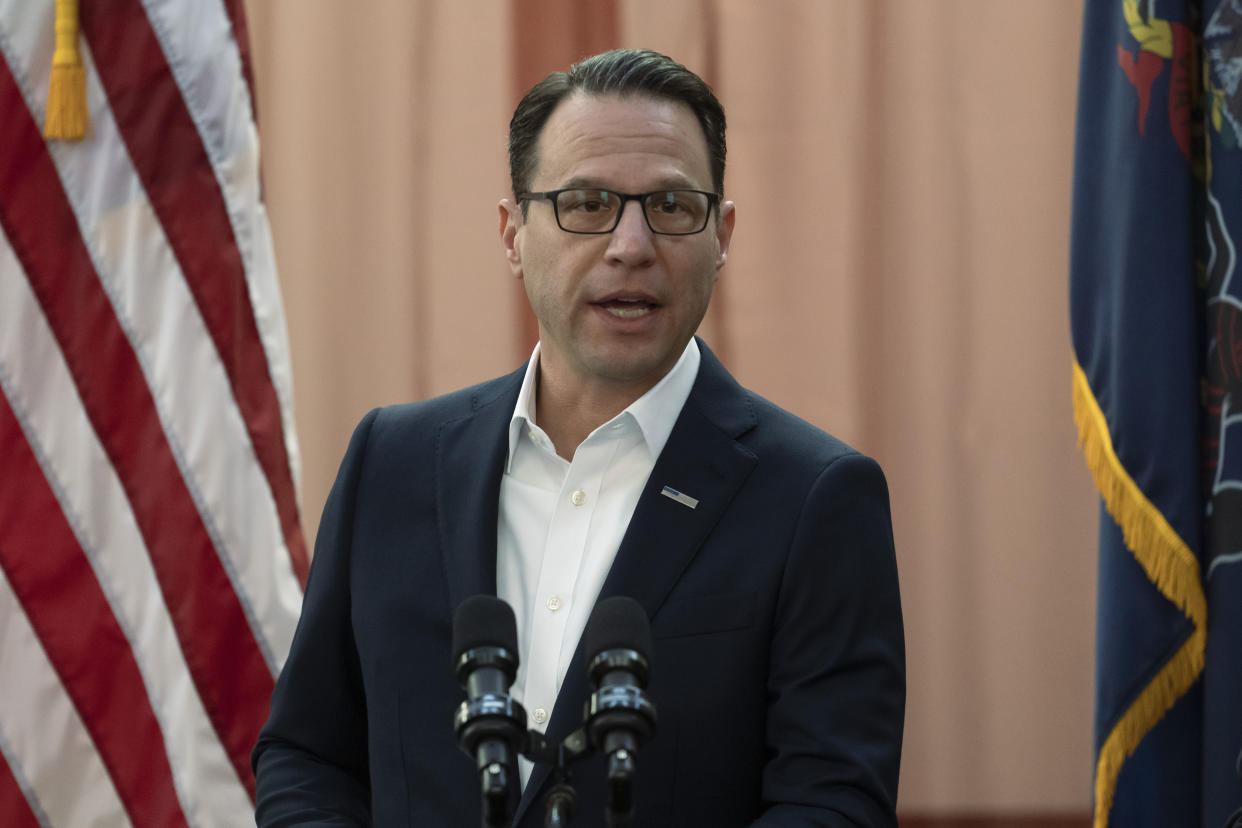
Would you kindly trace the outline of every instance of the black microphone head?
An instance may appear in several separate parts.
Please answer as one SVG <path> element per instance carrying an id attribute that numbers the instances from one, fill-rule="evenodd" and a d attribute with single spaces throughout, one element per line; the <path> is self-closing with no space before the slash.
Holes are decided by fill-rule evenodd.
<path id="1" fill-rule="evenodd" d="M 499 647 L 517 654 L 517 633 L 515 616 L 511 607 L 503 600 L 495 596 L 480 594 L 467 599 L 460 604 L 454 614 L 452 644 L 455 663 L 468 650 L 482 646 Z"/>
<path id="2" fill-rule="evenodd" d="M 610 780 L 613 775 L 613 764 L 626 761 L 625 752 L 635 750 L 653 736 L 657 712 L 645 692 L 650 672 L 648 657 L 652 645 L 650 625 L 646 612 L 638 602 L 628 597 L 613 597 L 600 602 L 595 606 L 582 635 L 582 645 L 588 661 L 587 668 L 594 690 L 583 707 L 587 733 L 592 747 L 610 755 Z M 622 776 L 632 779 L 632 765 Z M 617 797 L 614 788 L 609 801 Z"/>
<path id="3" fill-rule="evenodd" d="M 651 647 L 650 623 L 642 606 L 635 599 L 625 596 L 616 596 L 601 601 L 594 608 L 583 633 L 584 651 L 589 659 L 606 650 L 625 649 L 636 651 L 644 660 L 648 658 Z"/>

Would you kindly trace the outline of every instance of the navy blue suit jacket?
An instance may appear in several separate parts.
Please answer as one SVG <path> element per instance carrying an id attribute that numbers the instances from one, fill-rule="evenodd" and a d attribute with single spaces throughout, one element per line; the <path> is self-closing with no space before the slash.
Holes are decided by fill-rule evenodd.
<path id="1" fill-rule="evenodd" d="M 645 607 L 653 627 L 651 697 L 659 710 L 658 732 L 638 756 L 637 826 L 894 825 L 905 694 L 903 632 L 886 485 L 878 465 L 837 440 L 740 387 L 700 342 L 703 359 L 693 390 L 640 498 L 600 596 L 629 595 Z M 456 605 L 474 594 L 496 592 L 496 525 L 508 426 L 522 379 L 522 371 L 436 399 L 371 411 L 358 426 L 324 511 L 298 631 L 272 700 L 271 715 L 254 751 L 260 825 L 478 826 L 480 811 L 477 772 L 455 743 L 452 715 L 464 696 L 452 671 L 451 620 Z M 557 742 L 580 726 L 589 684 L 580 647 L 566 676 L 546 733 Z M 603 761 L 593 758 L 572 768 L 579 799 L 575 826 L 603 825 Z M 542 826 L 547 769 L 537 765 L 518 806 L 514 825 Z M 665 484 L 699 500 L 694 509 L 659 494 Z"/>

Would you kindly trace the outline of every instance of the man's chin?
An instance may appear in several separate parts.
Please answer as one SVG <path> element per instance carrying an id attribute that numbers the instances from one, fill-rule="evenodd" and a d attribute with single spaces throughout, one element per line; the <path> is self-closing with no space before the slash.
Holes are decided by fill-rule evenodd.
<path id="1" fill-rule="evenodd" d="M 588 371 L 598 381 L 619 386 L 644 386 L 644 390 L 654 385 L 676 364 L 681 352 L 671 353 L 663 349 L 652 349 L 646 353 L 647 349 L 632 346 L 608 349 L 593 355 L 589 362 Z"/>

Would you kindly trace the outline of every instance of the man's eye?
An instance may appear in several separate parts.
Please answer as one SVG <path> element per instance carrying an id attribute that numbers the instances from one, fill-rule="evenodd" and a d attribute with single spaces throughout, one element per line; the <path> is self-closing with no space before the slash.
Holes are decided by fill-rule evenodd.
<path id="1" fill-rule="evenodd" d="M 662 197 L 657 196 L 653 206 L 656 211 L 665 214 L 676 214 L 686 212 L 689 206 L 683 200 L 674 194 L 667 194 Z"/>
<path id="2" fill-rule="evenodd" d="M 572 199 L 566 199 L 562 205 L 572 211 L 584 213 L 595 213 L 612 209 L 611 199 L 597 191 L 595 192 L 581 192 L 575 193 Z"/>

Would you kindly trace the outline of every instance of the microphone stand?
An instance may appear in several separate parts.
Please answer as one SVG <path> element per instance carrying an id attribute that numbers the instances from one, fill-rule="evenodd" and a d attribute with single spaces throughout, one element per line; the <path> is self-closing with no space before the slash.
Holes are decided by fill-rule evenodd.
<path id="1" fill-rule="evenodd" d="M 569 765 L 590 754 L 591 748 L 585 729 L 579 729 L 567 737 L 561 745 L 553 746 L 537 731 L 527 731 L 527 745 L 522 754 L 533 761 L 552 764 L 551 786 L 545 800 L 545 828 L 569 828 L 575 813 L 577 800 Z M 605 814 L 608 828 L 625 828 L 630 825 L 633 815 L 633 783 L 635 768 L 633 752 L 620 748 L 608 755 L 608 781 L 610 793 Z"/>
<path id="2" fill-rule="evenodd" d="M 585 727 L 571 733 L 559 746 L 551 744 L 542 733 L 532 730 L 527 731 L 525 744 L 520 753 L 533 762 L 551 764 L 551 786 L 545 800 L 545 828 L 568 828 L 574 816 L 577 800 L 569 766 L 592 753 L 592 746 Z M 630 825 L 633 817 L 633 784 L 636 768 L 633 751 L 626 749 L 633 741 L 628 734 L 614 733 L 600 746 L 607 757 L 609 794 L 605 815 L 608 828 L 625 828 Z"/>
<path id="3" fill-rule="evenodd" d="M 553 772 L 556 774 L 556 780 L 546 799 L 545 812 L 545 828 L 568 828 L 572 819 L 576 803 L 576 794 L 566 774 L 560 768 Z"/>
<path id="4" fill-rule="evenodd" d="M 549 743 L 544 735 L 534 730 L 528 730 L 525 749 L 520 752 L 532 761 L 552 764 L 552 785 L 545 800 L 545 828 L 568 828 L 573 818 L 577 800 L 568 766 L 589 754 L 590 746 L 586 733 L 582 728 L 570 734 L 559 746 Z"/>
<path id="5" fill-rule="evenodd" d="M 635 765 L 633 754 L 624 748 L 620 748 L 608 755 L 608 773 L 609 797 L 606 806 L 606 824 L 611 828 L 625 828 L 630 825 L 633 814 L 633 782 L 635 774 Z"/>
<path id="6" fill-rule="evenodd" d="M 509 780 L 508 769 L 498 761 L 482 760 L 487 762 L 480 770 L 480 781 L 483 811 L 483 828 L 501 828 L 509 824 Z"/>

